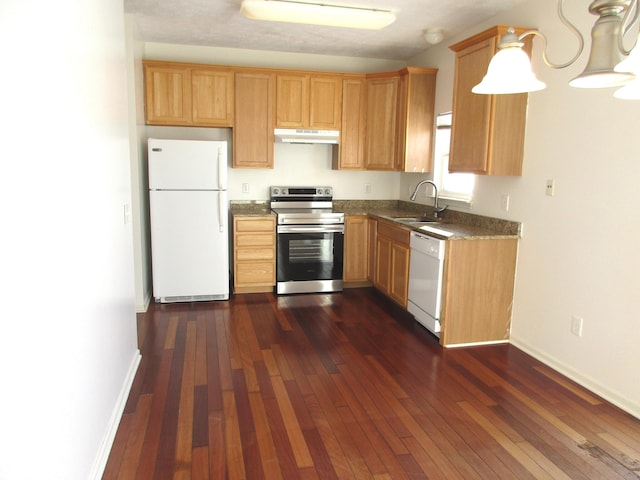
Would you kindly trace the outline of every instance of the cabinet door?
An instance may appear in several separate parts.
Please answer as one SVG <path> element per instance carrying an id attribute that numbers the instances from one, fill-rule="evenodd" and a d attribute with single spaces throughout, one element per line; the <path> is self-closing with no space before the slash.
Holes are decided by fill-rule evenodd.
<path id="1" fill-rule="evenodd" d="M 308 126 L 312 129 L 340 130 L 341 124 L 342 100 L 342 78 L 339 76 L 311 76 L 309 80 L 309 122 Z"/>
<path id="2" fill-rule="evenodd" d="M 367 119 L 365 157 L 367 170 L 396 170 L 396 164 L 397 106 L 399 82 L 399 76 L 367 79 Z"/>
<path id="3" fill-rule="evenodd" d="M 410 254 L 410 246 L 397 242 L 393 242 L 391 249 L 390 282 L 389 287 L 389 296 L 405 308 L 407 304 L 408 294 L 408 285 Z"/>
<path id="4" fill-rule="evenodd" d="M 363 76 L 359 78 L 350 78 L 343 81 L 342 95 L 343 101 L 340 143 L 337 149 L 338 155 L 334 160 L 333 168 L 348 170 L 364 170 L 365 129 L 366 117 L 366 80 Z"/>
<path id="5" fill-rule="evenodd" d="M 268 217 L 234 217 L 234 235 L 233 239 L 234 251 L 234 292 L 239 293 L 270 292 L 275 284 L 275 219 L 269 215 Z"/>
<path id="6" fill-rule="evenodd" d="M 496 39 L 491 38 L 471 46 L 457 54 L 454 87 L 453 113 L 452 120 L 453 124 L 449 163 L 449 171 L 457 172 L 487 173 L 488 169 L 489 137 L 489 121 L 493 96 L 475 94 L 470 90 L 482 80 L 493 54 Z"/>
<path id="7" fill-rule="evenodd" d="M 193 123 L 196 125 L 224 127 L 233 127 L 234 95 L 233 72 L 228 70 L 212 69 L 194 69 L 191 73 L 191 80 Z"/>
<path id="8" fill-rule="evenodd" d="M 373 283 L 375 279 L 377 261 L 376 256 L 376 249 L 377 227 L 378 223 L 377 220 L 369 219 L 367 228 L 368 234 L 368 243 L 370 247 L 369 261 L 368 268 L 368 280 Z"/>
<path id="9" fill-rule="evenodd" d="M 277 80 L 276 103 L 276 126 L 284 128 L 303 128 L 308 126 L 309 120 L 309 75 L 287 75 L 277 74 Z"/>
<path id="10" fill-rule="evenodd" d="M 366 216 L 347 216 L 345 220 L 344 251 L 344 282 L 367 282 L 369 274 L 368 270 L 369 264 L 369 242 L 368 219 Z"/>
<path id="11" fill-rule="evenodd" d="M 374 280 L 374 285 L 381 291 L 386 294 L 388 294 L 390 290 L 391 274 L 391 256 L 392 240 L 386 236 L 378 235 L 376 239 L 375 269 Z"/>
<path id="12" fill-rule="evenodd" d="M 507 26 L 496 26 L 450 47 L 456 54 L 453 103 L 452 134 L 449 164 L 449 171 L 494 175 L 521 175 L 522 168 L 528 94 L 490 95 L 472 94 L 471 89 L 482 80 L 492 57 L 496 51 L 499 39 L 506 32 Z M 530 36 L 524 39 L 524 50 L 530 54 L 532 42 Z M 516 34 L 520 34 L 529 29 L 522 27 L 515 27 Z"/>
<path id="13" fill-rule="evenodd" d="M 518 239 L 483 239 L 458 242 L 447 242 L 444 271 L 444 288 L 441 318 L 442 328 L 440 340 L 442 345 L 449 345 L 505 341 L 509 339 L 513 300 L 518 243 Z"/>
<path id="14" fill-rule="evenodd" d="M 188 125 L 192 123 L 191 90 L 190 71 L 187 67 L 158 64 L 145 64 L 146 118 L 146 123 L 152 125 Z"/>
<path id="15" fill-rule="evenodd" d="M 274 128 L 274 74 L 260 72 L 238 71 L 235 75 L 235 125 L 233 129 L 233 168 L 273 168 Z"/>
<path id="16" fill-rule="evenodd" d="M 398 170 L 408 172 L 416 172 L 425 173 L 433 170 L 433 160 L 432 156 L 435 120 L 434 115 L 436 76 L 437 69 L 419 69 L 409 68 L 407 72 L 401 76 L 400 92 L 398 130 Z"/>

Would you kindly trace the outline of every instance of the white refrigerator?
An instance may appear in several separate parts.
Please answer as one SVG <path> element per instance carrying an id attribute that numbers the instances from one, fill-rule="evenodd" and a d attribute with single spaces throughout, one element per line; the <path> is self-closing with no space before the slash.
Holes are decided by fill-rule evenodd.
<path id="1" fill-rule="evenodd" d="M 229 298 L 229 245 L 227 177 L 227 143 L 222 141 L 197 141 L 148 139 L 148 161 L 153 295 L 156 302 L 168 303 L 175 302 L 225 300 Z"/>

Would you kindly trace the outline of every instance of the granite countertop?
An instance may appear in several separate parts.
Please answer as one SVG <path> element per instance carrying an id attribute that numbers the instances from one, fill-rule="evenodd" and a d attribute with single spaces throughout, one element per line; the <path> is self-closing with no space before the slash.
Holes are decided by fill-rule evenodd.
<path id="1" fill-rule="evenodd" d="M 410 217 L 423 217 L 431 220 L 433 213 L 433 208 L 422 204 L 397 200 L 375 200 L 371 201 L 349 200 L 333 200 L 334 210 L 343 212 L 347 215 L 369 215 L 376 218 L 394 222 L 398 225 L 416 231 L 440 238 L 452 240 L 487 239 L 519 238 L 522 225 L 518 222 L 460 212 L 448 209 L 443 212 L 437 224 L 426 225 L 424 229 L 396 221 L 395 218 Z M 274 216 L 267 201 L 259 201 L 239 202 L 235 201 L 230 204 L 231 214 L 235 216 Z"/>
<path id="2" fill-rule="evenodd" d="M 370 214 L 371 216 L 393 221 L 399 225 L 417 232 L 436 237 L 449 240 L 494 239 L 513 238 L 517 238 L 519 235 L 512 235 L 503 233 L 484 226 L 478 226 L 452 222 L 445 220 L 433 220 L 437 223 L 429 224 L 424 226 L 408 225 L 405 223 L 396 221 L 395 218 L 404 217 L 404 214 L 398 215 L 386 215 Z"/>
<path id="3" fill-rule="evenodd" d="M 230 204 L 231 215 L 236 216 L 273 216 L 275 215 L 270 208 L 268 202 L 264 201 L 236 202 L 235 201 Z"/>
<path id="4" fill-rule="evenodd" d="M 429 206 L 399 200 L 383 201 L 350 201 L 334 201 L 334 209 L 343 211 L 348 215 L 369 215 L 380 219 L 392 221 L 406 228 L 440 238 L 454 240 L 519 238 L 522 225 L 518 222 L 460 212 L 448 209 L 441 214 L 442 219 L 435 219 L 433 215 L 434 209 Z M 437 220 L 438 224 L 430 224 L 423 229 L 394 220 L 403 217 L 416 217 Z"/>

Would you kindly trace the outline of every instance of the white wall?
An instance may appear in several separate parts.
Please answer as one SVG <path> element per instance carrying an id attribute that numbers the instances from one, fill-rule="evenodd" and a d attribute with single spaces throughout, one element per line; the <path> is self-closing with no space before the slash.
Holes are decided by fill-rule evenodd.
<path id="1" fill-rule="evenodd" d="M 150 255 L 149 210 L 148 196 L 138 194 L 138 192 L 147 190 L 148 183 L 147 178 L 148 174 L 146 157 L 147 153 L 145 148 L 147 135 L 145 123 L 144 104 L 144 79 L 142 63 L 144 44 L 139 38 L 140 34 L 132 14 L 126 14 L 127 83 L 128 103 L 130 154 L 131 183 L 133 189 L 131 210 L 132 215 L 134 274 L 135 300 L 136 312 L 142 312 L 146 311 L 151 300 L 151 271 L 148 259 Z"/>
<path id="2" fill-rule="evenodd" d="M 99 477 L 127 390 L 138 359 L 134 306 L 131 224 L 124 223 L 124 206 L 131 203 L 128 142 L 123 8 L 122 3 L 100 0 L 90 2 L 30 0 L 4 0 L 0 5 L 0 32 L 4 73 L 0 78 L 2 149 L 2 186 L 0 190 L 3 224 L 0 259 L 3 280 L 2 343 L 0 350 L 0 377 L 3 381 L 0 414 L 0 478 L 13 480 L 41 478 L 71 480 Z"/>
<path id="3" fill-rule="evenodd" d="M 480 177 L 477 182 L 474 213 L 523 221 L 525 230 L 520 245 L 513 316 L 512 341 L 640 418 L 640 383 L 638 379 L 640 324 L 640 254 L 637 247 L 640 234 L 640 160 L 638 102 L 617 100 L 612 97 L 613 90 L 581 90 L 568 87 L 567 82 L 582 71 L 588 55 L 585 51 L 577 65 L 561 70 L 548 69 L 541 60 L 541 41 L 534 40 L 533 68 L 547 85 L 547 90 L 530 94 L 525 149 L 523 177 Z M 555 15 L 555 0 L 530 1 L 426 52 L 412 62 L 439 68 L 436 107 L 437 112 L 451 110 L 454 54 L 446 46 L 496 24 L 536 27 L 549 36 L 549 56 L 558 63 L 569 59 L 574 55 L 575 41 Z M 587 12 L 587 2 L 566 2 L 568 15 L 587 36 L 595 18 Z M 584 317 L 584 336 L 578 337 L 569 332 L 573 315 Z M 553 178 L 556 183 L 555 197 L 545 196 L 545 181 Z M 510 212 L 500 210 L 500 197 L 505 193 L 510 195 Z M 406 191 L 405 185 L 416 180 L 414 175 L 403 175 L 401 193 Z"/>
<path id="4" fill-rule="evenodd" d="M 398 198 L 399 173 L 352 171 L 332 170 L 332 147 L 327 145 L 304 145 L 276 144 L 274 150 L 274 169 L 269 171 L 261 170 L 250 171 L 241 169 L 232 169 L 229 176 L 230 180 L 230 198 L 241 200 L 257 198 L 267 199 L 269 185 L 328 185 L 334 187 L 334 199 L 356 199 L 369 200 L 392 199 Z M 249 194 L 242 194 L 241 187 L 244 182 L 248 183 L 250 188 Z M 370 191 L 365 193 L 365 184 L 370 184 Z"/>

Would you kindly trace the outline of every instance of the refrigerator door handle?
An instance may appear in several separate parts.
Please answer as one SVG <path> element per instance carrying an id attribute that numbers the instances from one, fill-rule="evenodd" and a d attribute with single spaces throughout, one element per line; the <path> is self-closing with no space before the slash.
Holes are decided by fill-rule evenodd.
<path id="1" fill-rule="evenodd" d="M 226 190 L 226 185 L 227 181 L 226 177 L 227 173 L 227 160 L 223 154 L 223 148 L 219 146 L 218 151 L 218 184 L 219 182 L 218 189 L 221 190 Z"/>
<path id="2" fill-rule="evenodd" d="M 218 218 L 219 226 L 219 232 L 225 232 L 226 223 L 225 218 L 226 220 L 226 191 L 218 191 L 218 204 L 219 212 L 218 210 L 219 220 Z"/>

